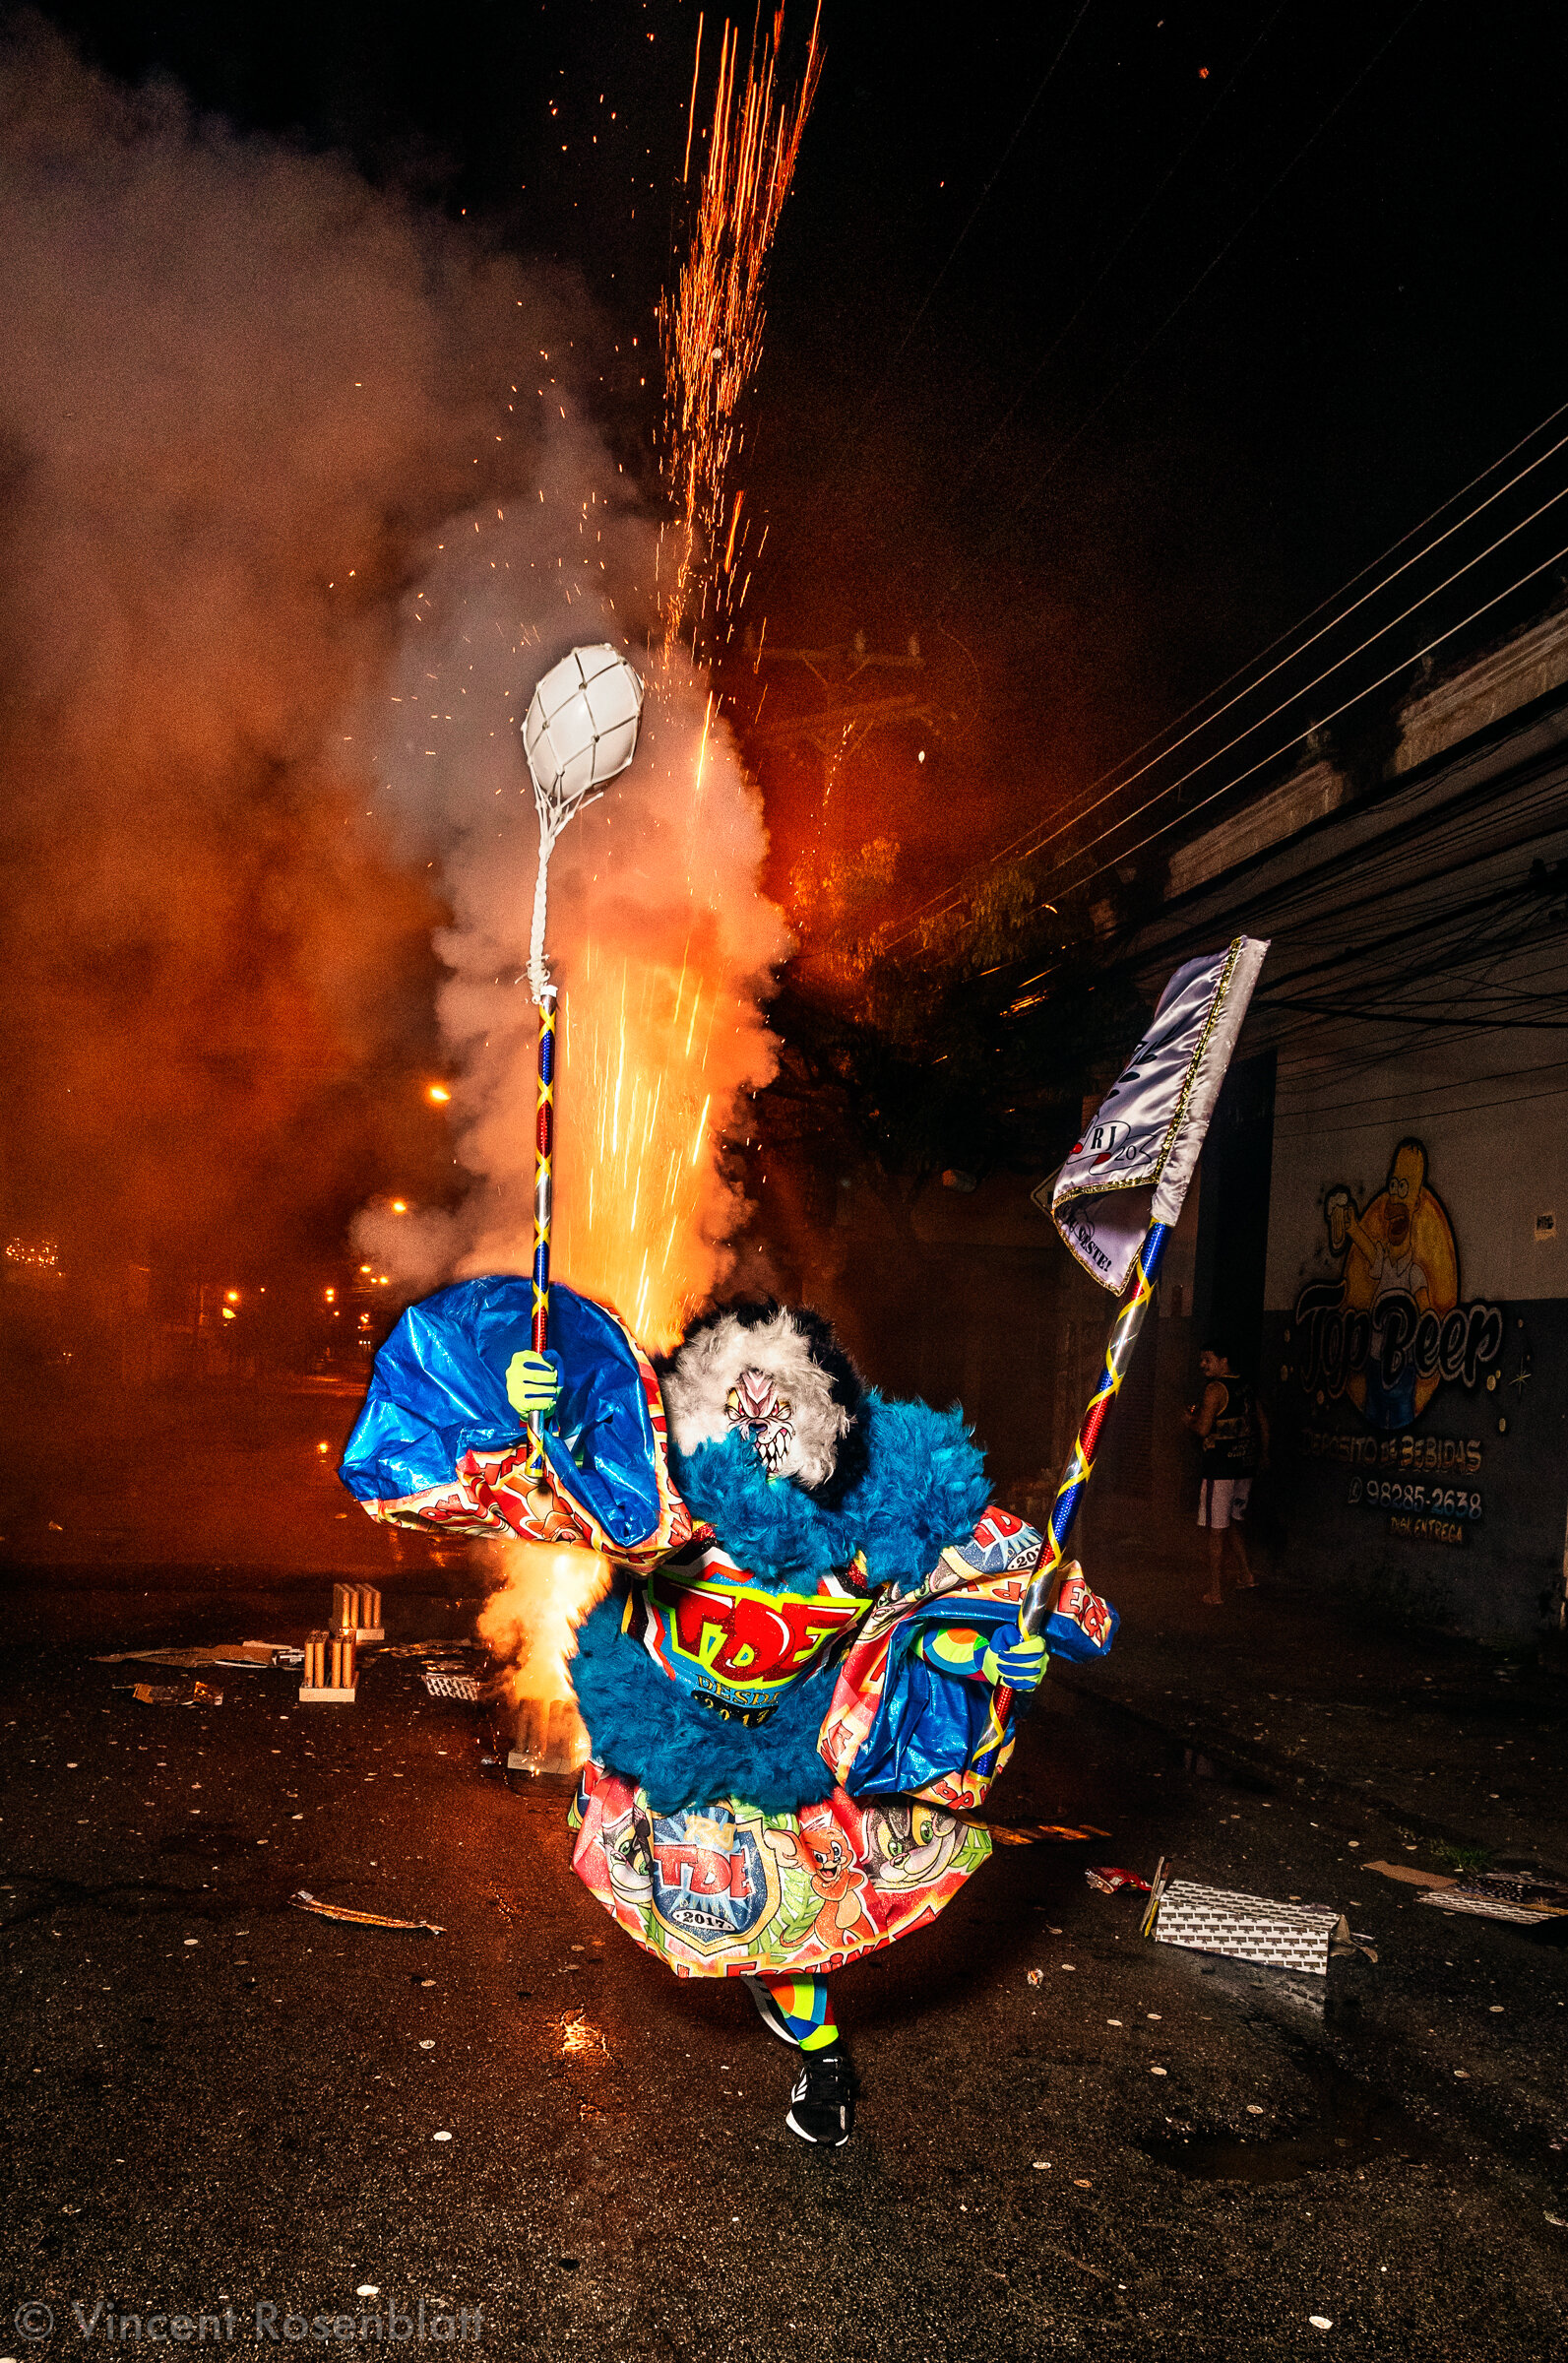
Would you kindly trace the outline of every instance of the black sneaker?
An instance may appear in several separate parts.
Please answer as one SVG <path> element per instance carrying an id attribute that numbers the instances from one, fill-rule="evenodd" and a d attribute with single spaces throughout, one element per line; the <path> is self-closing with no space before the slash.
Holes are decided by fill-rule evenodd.
<path id="1" fill-rule="evenodd" d="M 836 2048 L 800 2053 L 801 2072 L 792 2092 L 786 2123 L 789 2129 L 808 2143 L 840 2147 L 849 2139 L 853 2124 L 854 2085 L 851 2068 L 845 2050 Z"/>

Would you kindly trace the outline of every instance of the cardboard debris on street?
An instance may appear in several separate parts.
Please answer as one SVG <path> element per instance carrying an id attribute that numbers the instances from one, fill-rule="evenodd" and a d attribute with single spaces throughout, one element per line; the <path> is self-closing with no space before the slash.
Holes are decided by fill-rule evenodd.
<path id="1" fill-rule="evenodd" d="M 442 1926 L 421 1920 L 411 1920 L 329 1903 L 314 1896 L 310 1891 L 301 1889 L 288 1898 L 291 1906 L 337 1922 L 400 1931 L 428 1933 L 434 1935 L 445 1933 Z"/>
<path id="2" fill-rule="evenodd" d="M 481 1694 L 480 1686 L 473 1674 L 426 1666 L 423 1676 L 426 1691 L 431 1697 L 450 1699 L 470 1703 L 478 1703 Z"/>
<path id="3" fill-rule="evenodd" d="M 275 1668 L 297 1668 L 303 1663 L 303 1650 L 295 1644 L 250 1640 L 242 1642 L 179 1648 L 139 1648 L 96 1656 L 94 1662 L 111 1664 L 134 1662 L 179 1668 L 220 1666 L 265 1670 Z"/>
<path id="4" fill-rule="evenodd" d="M 1521 1925 L 1535 1925 L 1555 1917 L 1568 1916 L 1568 1884 L 1550 1877 L 1498 1870 L 1425 1889 L 1416 1900 L 1440 1909 Z"/>
<path id="5" fill-rule="evenodd" d="M 1423 1888 L 1444 1889 L 1454 1886 L 1457 1883 L 1452 1876 L 1421 1871 L 1415 1867 L 1375 1860 L 1364 1866 L 1369 1870 L 1391 1880 Z"/>
<path id="6" fill-rule="evenodd" d="M 1350 1948 L 1354 1941 L 1343 1915 L 1332 1907 L 1286 1902 L 1174 1879 L 1165 1885 L 1155 1908 L 1153 1934 L 1156 1942 L 1272 1966 L 1326 1976 L 1331 1948 Z"/>
<path id="7" fill-rule="evenodd" d="M 1061 1844 L 1087 1842 L 1094 1838 L 1103 1839 L 1112 1835 L 1109 1831 L 1090 1825 L 1080 1827 L 1042 1823 L 1023 1824 L 1007 1824 L 983 1820 L 976 1816 L 961 1814 L 955 1817 L 961 1822 L 986 1829 L 995 1844 L 1017 1846 L 1044 1843 Z"/>

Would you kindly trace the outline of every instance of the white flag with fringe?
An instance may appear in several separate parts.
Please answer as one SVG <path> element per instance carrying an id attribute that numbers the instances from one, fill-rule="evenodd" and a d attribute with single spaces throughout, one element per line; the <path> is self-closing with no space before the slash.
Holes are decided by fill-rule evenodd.
<path id="1" fill-rule="evenodd" d="M 1147 1035 L 1053 1180 L 1034 1194 L 1049 1211 L 1070 1250 L 1092 1277 L 1112 1293 L 1123 1290 L 1150 1223 L 1172 1224 L 1178 1219 L 1230 1056 L 1267 950 L 1268 941 L 1239 936 L 1223 951 L 1189 962 L 1171 976 Z"/>

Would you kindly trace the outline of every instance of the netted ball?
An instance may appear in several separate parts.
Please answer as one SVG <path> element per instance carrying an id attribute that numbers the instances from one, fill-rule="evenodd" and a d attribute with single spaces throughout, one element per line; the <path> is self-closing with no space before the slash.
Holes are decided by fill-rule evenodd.
<path id="1" fill-rule="evenodd" d="M 526 755 L 539 795 L 550 807 L 567 806 L 601 789 L 630 763 L 635 751 L 645 684 L 633 666 L 608 643 L 575 648 L 538 681 L 523 724 Z"/>

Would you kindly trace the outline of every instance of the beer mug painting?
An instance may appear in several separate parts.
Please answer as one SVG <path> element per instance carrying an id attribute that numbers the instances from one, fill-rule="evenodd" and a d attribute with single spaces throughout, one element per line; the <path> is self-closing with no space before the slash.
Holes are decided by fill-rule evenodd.
<path id="1" fill-rule="evenodd" d="M 1337 1257 L 1344 1253 L 1348 1236 L 1349 1192 L 1342 1187 L 1331 1191 L 1326 1201 L 1326 1205 L 1331 1252 Z"/>

